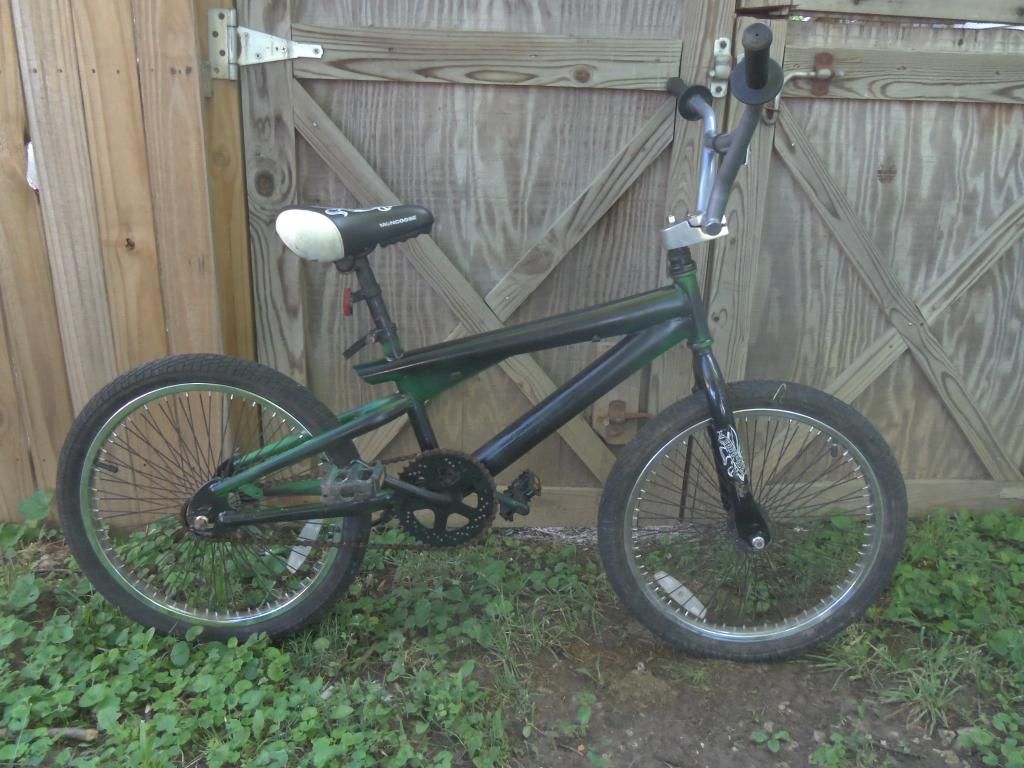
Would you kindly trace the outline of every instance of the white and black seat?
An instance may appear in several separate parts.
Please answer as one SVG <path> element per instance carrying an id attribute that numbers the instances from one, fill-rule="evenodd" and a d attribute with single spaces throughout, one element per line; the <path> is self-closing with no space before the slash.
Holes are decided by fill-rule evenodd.
<path id="1" fill-rule="evenodd" d="M 379 246 L 384 247 L 431 231 L 434 219 L 430 211 L 420 206 L 395 204 L 364 209 L 305 207 L 291 207 L 281 212 L 276 219 L 276 230 L 285 245 L 297 255 L 307 260 L 321 262 L 340 262 L 366 255 Z"/>

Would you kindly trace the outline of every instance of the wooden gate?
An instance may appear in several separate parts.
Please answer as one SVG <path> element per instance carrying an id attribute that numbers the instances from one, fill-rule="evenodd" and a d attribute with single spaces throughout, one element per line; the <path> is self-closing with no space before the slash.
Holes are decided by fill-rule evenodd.
<path id="1" fill-rule="evenodd" d="M 758 253 L 734 268 L 740 282 L 729 348 L 723 351 L 728 376 L 785 378 L 810 383 L 854 404 L 881 428 L 897 454 L 916 507 L 1020 507 L 1024 496 L 1024 419 L 1020 405 L 1024 391 L 1024 258 L 1024 65 L 1022 32 L 1012 29 L 969 29 L 954 21 L 969 12 L 975 20 L 1019 21 L 1018 10 L 1005 4 L 871 3 L 799 2 L 800 19 L 775 24 L 785 42 L 785 70 L 806 72 L 824 64 L 843 74 L 833 81 L 791 80 L 776 128 L 769 129 L 753 170 L 767 191 Z M 916 16 L 948 14 L 953 20 L 933 22 L 857 17 L 852 12 Z M 763 0 L 740 0 L 740 12 L 765 13 Z"/>
<path id="2" fill-rule="evenodd" d="M 349 371 L 339 352 L 367 330 L 366 317 L 342 319 L 339 303 L 346 277 L 288 255 L 272 230 L 275 215 L 289 203 L 362 206 L 401 201 L 429 206 L 438 221 L 434 233 L 375 254 L 375 265 L 407 348 L 561 312 L 651 288 L 665 282 L 657 231 L 666 212 L 682 213 L 693 200 L 699 130 L 676 119 L 661 88 L 671 74 L 704 82 L 716 37 L 734 37 L 747 23 L 728 2 L 534 3 L 479 9 L 460 2 L 414 5 L 248 0 L 239 3 L 240 24 L 324 47 L 324 58 L 242 68 L 242 94 L 259 358 L 307 384 L 336 410 L 376 396 Z M 1005 505 L 1021 496 L 1022 420 L 985 380 L 982 350 L 992 350 L 1000 380 L 1021 381 L 1022 357 L 998 343 L 960 345 L 956 330 L 934 331 L 928 326 L 975 294 L 996 295 L 1006 309 L 984 315 L 989 324 L 1021 321 L 1013 267 L 986 289 L 982 275 L 1014 246 L 1012 231 L 1021 221 L 1007 201 L 1020 191 L 1016 172 L 972 184 L 970 171 L 1008 149 L 1012 140 L 968 147 L 986 116 L 967 118 L 980 91 L 954 85 L 953 108 L 969 125 L 944 140 L 921 120 L 940 104 L 907 106 L 901 99 L 932 99 L 948 92 L 923 76 L 918 96 L 909 95 L 899 66 L 930 73 L 936 62 L 890 51 L 860 60 L 853 25 L 833 54 L 847 72 L 825 99 L 793 100 L 775 128 L 759 131 L 729 210 L 732 235 L 699 254 L 709 290 L 709 310 L 724 368 L 730 377 L 775 376 L 815 384 L 854 401 L 882 425 L 910 478 L 912 504 Z M 690 390 L 688 353 L 677 349 L 549 439 L 506 474 L 531 465 L 546 483 L 543 522 L 593 522 L 599 488 L 619 447 L 604 425 L 609 399 L 622 399 L 628 411 L 657 411 Z M 600 353 L 593 344 L 514 359 L 430 404 L 441 444 L 470 451 Z M 831 24 L 775 21 L 786 69 L 806 68 Z M 945 157 L 940 148 L 949 147 L 962 191 L 936 199 L 914 173 Z M 369 438 L 360 448 L 371 456 L 405 453 L 413 443 L 398 425 Z M 934 43 L 961 32 L 913 32 L 890 25 L 888 34 Z M 980 95 L 1019 100 L 1013 87 L 987 82 Z M 972 214 L 962 226 L 957 208 L 974 190 Z M 1019 108 L 995 107 L 1000 121 L 1020 121 Z M 863 32 L 880 49 L 892 42 L 881 33 Z M 797 286 L 795 300 L 781 300 L 785 281 Z M 865 172 L 881 151 L 887 164 Z M 806 96 L 806 86 L 794 80 L 792 94 Z M 954 233 L 936 243 L 933 232 Z"/>

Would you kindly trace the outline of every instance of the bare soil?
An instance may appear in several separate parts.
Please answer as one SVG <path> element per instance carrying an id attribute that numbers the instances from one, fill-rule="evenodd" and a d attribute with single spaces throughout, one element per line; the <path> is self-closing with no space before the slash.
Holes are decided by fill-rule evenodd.
<path id="1" fill-rule="evenodd" d="M 568 656 L 536 659 L 534 673 L 532 731 L 524 742 L 524 754 L 517 763 L 523 768 L 604 765 L 614 768 L 679 768 L 760 767 L 781 768 L 810 765 L 810 757 L 835 733 L 858 736 L 862 757 L 868 764 L 943 768 L 971 765 L 968 758 L 956 752 L 950 740 L 911 723 L 896 709 L 871 702 L 865 686 L 817 669 L 810 658 L 769 664 L 742 664 L 680 656 L 658 643 L 617 605 L 606 609 L 608 631 L 579 643 Z M 789 734 L 775 753 L 750 738 L 755 731 L 775 732 L 785 730 Z M 587 728 L 579 728 L 579 709 L 588 692 L 596 698 Z"/>

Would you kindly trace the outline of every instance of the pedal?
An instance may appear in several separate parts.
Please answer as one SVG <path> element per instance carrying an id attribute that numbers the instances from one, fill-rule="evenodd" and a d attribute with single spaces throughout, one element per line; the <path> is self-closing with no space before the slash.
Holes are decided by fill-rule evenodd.
<path id="1" fill-rule="evenodd" d="M 532 470 L 527 469 L 520 474 L 508 487 L 505 492 L 497 494 L 500 505 L 499 513 L 506 520 L 511 521 L 516 514 L 523 515 L 528 515 L 530 511 L 529 503 L 532 498 L 541 495 L 542 487 L 538 477 Z"/>
<path id="2" fill-rule="evenodd" d="M 370 464 L 357 460 L 344 467 L 333 466 L 329 468 L 321 481 L 321 493 L 325 504 L 339 504 L 349 502 L 365 501 L 373 499 L 381 489 L 384 480 L 385 468 L 382 463 Z"/>

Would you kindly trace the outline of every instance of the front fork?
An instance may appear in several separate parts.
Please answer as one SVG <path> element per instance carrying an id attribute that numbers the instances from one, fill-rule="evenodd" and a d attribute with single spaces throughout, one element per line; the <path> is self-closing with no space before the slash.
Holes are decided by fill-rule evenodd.
<path id="1" fill-rule="evenodd" d="M 672 277 L 689 298 L 695 327 L 690 346 L 693 353 L 694 391 L 704 391 L 711 420 L 707 430 L 716 468 L 721 500 L 725 509 L 732 513 L 735 531 L 741 543 L 754 550 L 762 550 L 771 540 L 770 530 L 760 506 L 753 496 L 749 471 L 735 427 L 735 421 L 725 390 L 725 383 L 720 369 L 711 349 L 711 339 L 696 275 L 696 268 L 687 247 L 669 251 L 669 270 Z M 687 503 L 694 441 L 700 437 L 691 435 L 688 442 L 680 504 L 681 519 Z"/>

